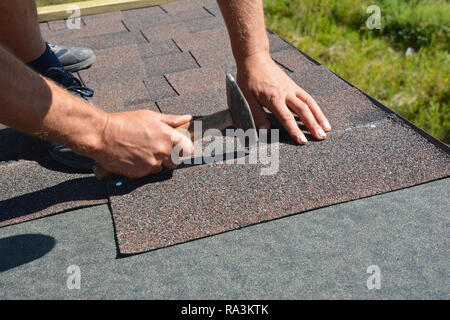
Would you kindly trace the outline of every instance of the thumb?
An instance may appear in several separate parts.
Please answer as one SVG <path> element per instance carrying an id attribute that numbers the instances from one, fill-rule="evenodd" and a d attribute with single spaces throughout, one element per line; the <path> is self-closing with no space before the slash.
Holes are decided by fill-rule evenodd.
<path id="1" fill-rule="evenodd" d="M 193 120 L 191 115 L 184 115 L 164 114 L 160 114 L 160 120 L 164 123 L 172 127 L 173 128 L 175 128 Z"/>
<path id="2" fill-rule="evenodd" d="M 193 154 L 194 152 L 194 146 L 192 141 L 183 134 L 182 133 L 177 131 L 178 130 L 172 130 L 171 138 L 173 146 L 173 149 L 177 151 L 175 151 L 177 155 L 189 156 Z"/>

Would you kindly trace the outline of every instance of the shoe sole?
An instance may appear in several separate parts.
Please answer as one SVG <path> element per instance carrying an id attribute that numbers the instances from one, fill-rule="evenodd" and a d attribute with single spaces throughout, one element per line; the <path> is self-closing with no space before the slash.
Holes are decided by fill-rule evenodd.
<path id="1" fill-rule="evenodd" d="M 64 66 L 63 65 L 65 71 L 72 72 L 76 72 L 88 68 L 95 62 L 96 58 L 97 57 L 93 56 L 76 64 L 75 64 Z"/>

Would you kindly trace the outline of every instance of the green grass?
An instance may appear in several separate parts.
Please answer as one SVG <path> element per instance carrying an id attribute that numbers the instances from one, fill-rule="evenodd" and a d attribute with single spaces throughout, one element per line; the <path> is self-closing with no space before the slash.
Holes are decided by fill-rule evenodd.
<path id="1" fill-rule="evenodd" d="M 36 3 L 38 7 L 40 6 L 57 5 L 57 4 L 70 3 L 77 2 L 86 1 L 88 0 L 36 0 Z"/>
<path id="2" fill-rule="evenodd" d="M 450 142 L 449 78 L 450 64 L 449 44 L 450 4 L 446 1 L 429 1 L 381 0 L 377 1 L 355 0 L 264 0 L 267 27 L 275 32 L 347 80 L 371 95 L 431 134 L 447 143 Z M 367 15 L 366 8 L 372 4 L 377 4 L 381 9 L 381 30 L 369 30 L 366 26 Z M 404 51 L 411 46 L 416 52 L 412 55 L 406 56 Z"/>
<path id="3" fill-rule="evenodd" d="M 266 26 L 344 78 L 428 132 L 446 143 L 450 143 L 449 77 L 450 69 L 450 4 L 448 0 L 264 0 Z M 374 3 L 381 8 L 381 30 L 369 30 L 366 26 L 366 21 L 369 16 L 366 12 L 366 8 Z M 38 6 L 76 1 L 74 0 L 37 0 Z M 415 51 L 414 55 L 405 56 L 405 50 L 411 46 Z"/>

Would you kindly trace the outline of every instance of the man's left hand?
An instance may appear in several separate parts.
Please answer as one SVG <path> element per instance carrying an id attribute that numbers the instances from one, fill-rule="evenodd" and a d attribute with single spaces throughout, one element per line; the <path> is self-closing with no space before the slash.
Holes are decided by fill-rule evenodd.
<path id="1" fill-rule="evenodd" d="M 238 65 L 237 82 L 248 102 L 252 111 L 257 128 L 270 128 L 270 123 L 265 112 L 262 107 L 266 107 L 277 117 L 294 141 L 300 144 L 306 144 L 307 140 L 304 134 L 300 129 L 295 120 L 293 113 L 299 116 L 301 120 L 311 133 L 313 137 L 319 140 L 324 140 L 326 136 L 325 132 L 331 131 L 331 126 L 314 99 L 304 90 L 295 83 L 272 59 L 268 53 L 260 53 L 246 58 Z"/>

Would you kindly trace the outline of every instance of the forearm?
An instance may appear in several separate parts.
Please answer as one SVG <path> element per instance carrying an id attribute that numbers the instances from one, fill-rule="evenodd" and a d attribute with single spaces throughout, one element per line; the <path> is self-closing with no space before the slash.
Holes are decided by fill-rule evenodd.
<path id="1" fill-rule="evenodd" d="M 0 123 L 24 132 L 33 135 L 63 144 L 85 155 L 94 152 L 101 145 L 102 132 L 106 124 L 107 114 L 69 93 L 52 82 L 34 72 L 6 50 L 0 46 L 0 89 Z"/>
<path id="2" fill-rule="evenodd" d="M 269 42 L 265 28 L 263 7 L 262 0 L 217 0 L 225 21 L 230 37 L 231 44 L 236 63 L 238 67 L 248 58 L 255 55 L 269 55 Z"/>

